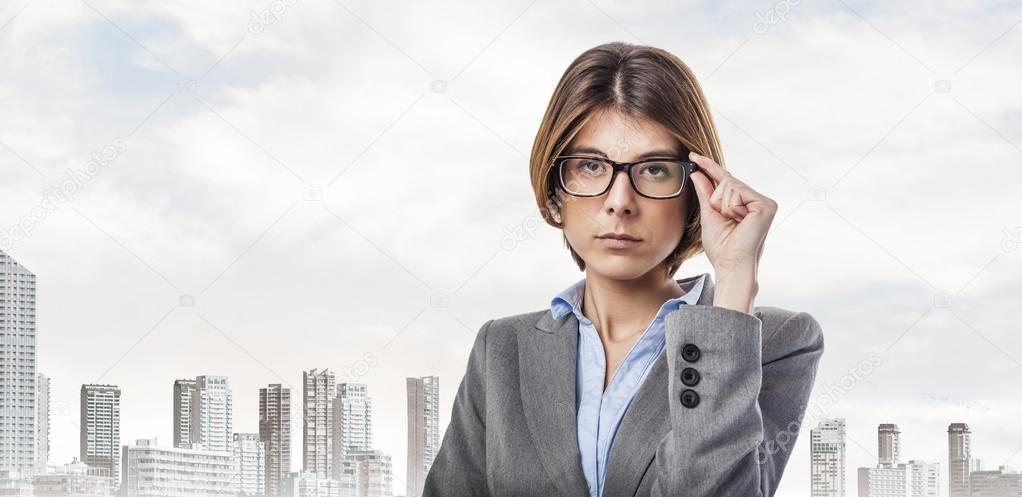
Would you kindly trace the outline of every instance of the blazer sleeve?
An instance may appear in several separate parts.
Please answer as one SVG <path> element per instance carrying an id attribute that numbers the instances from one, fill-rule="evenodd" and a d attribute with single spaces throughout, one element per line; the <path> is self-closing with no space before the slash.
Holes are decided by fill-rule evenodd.
<path id="1" fill-rule="evenodd" d="M 476 337 L 470 353 L 466 372 L 460 384 L 455 398 L 450 422 L 445 432 L 441 445 L 426 477 L 422 497 L 489 496 L 486 471 L 486 384 L 486 349 L 487 333 L 493 319 L 483 325 Z"/>
<path id="2" fill-rule="evenodd" d="M 666 350 L 670 376 L 669 383 L 671 430 L 659 443 L 652 469 L 655 473 L 651 494 L 657 496 L 772 497 L 775 492 L 798 434 L 823 350 L 823 338 L 820 324 L 806 312 L 793 313 L 775 329 L 763 330 L 764 322 L 758 315 L 707 305 L 684 305 L 666 317 Z M 681 381 L 681 372 L 690 366 L 698 372 L 701 380 L 690 386 Z M 682 401 L 682 391 L 695 390 L 700 402 Z M 698 358 L 693 357 L 695 347 L 699 350 Z M 687 344 L 689 354 L 682 353 Z M 768 342 L 762 343 L 765 332 Z"/>

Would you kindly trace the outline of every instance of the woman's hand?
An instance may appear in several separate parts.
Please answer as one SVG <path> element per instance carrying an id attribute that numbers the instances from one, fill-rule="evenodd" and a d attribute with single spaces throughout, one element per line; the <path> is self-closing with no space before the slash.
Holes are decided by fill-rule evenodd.
<path id="1" fill-rule="evenodd" d="M 752 311 L 752 301 L 758 291 L 757 274 L 759 260 L 763 249 L 765 238 L 777 210 L 776 202 L 750 188 L 708 157 L 691 152 L 690 159 L 699 165 L 700 169 L 692 173 L 691 177 L 700 205 L 700 214 L 703 248 L 714 269 L 716 279 L 714 304 L 748 313 Z"/>

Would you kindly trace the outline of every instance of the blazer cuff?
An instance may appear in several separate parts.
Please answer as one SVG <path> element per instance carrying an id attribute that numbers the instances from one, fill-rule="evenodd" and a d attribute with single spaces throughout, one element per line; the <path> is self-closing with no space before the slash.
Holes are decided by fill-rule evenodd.
<path id="1" fill-rule="evenodd" d="M 706 305 L 684 305 L 665 316 L 665 346 L 670 374 L 669 383 L 671 399 L 671 412 L 682 415 L 673 421 L 697 429 L 705 428 L 704 423 L 721 426 L 720 416 L 734 416 L 754 408 L 761 384 L 762 370 L 762 321 L 758 316 L 731 309 Z"/>

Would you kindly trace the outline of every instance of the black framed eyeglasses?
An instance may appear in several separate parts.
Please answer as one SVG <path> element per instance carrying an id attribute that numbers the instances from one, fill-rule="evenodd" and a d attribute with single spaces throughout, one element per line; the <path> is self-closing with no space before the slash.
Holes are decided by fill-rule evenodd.
<path id="1" fill-rule="evenodd" d="M 619 171 L 625 171 L 634 190 L 641 196 L 652 199 L 670 199 L 680 195 L 688 182 L 689 175 L 699 167 L 695 162 L 676 158 L 648 158 L 630 162 L 617 162 L 604 157 L 580 155 L 555 156 L 553 163 L 553 172 L 557 178 L 557 186 L 570 195 L 581 197 L 593 197 L 600 196 L 609 191 Z"/>

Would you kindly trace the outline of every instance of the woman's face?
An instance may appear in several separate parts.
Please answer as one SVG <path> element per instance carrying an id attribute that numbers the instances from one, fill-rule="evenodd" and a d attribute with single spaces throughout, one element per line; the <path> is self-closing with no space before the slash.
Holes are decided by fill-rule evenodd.
<path id="1" fill-rule="evenodd" d="M 569 243 L 585 262 L 587 274 L 593 273 L 617 280 L 632 280 L 644 275 L 665 261 L 681 240 L 683 234 L 685 213 L 687 208 L 685 194 L 669 199 L 652 199 L 640 196 L 633 188 L 626 173 L 618 171 L 609 192 L 597 197 L 573 197 L 558 189 L 562 204 L 561 208 L 563 228 Z M 599 112 L 584 126 L 565 150 L 564 154 L 601 155 L 619 162 L 635 161 L 647 156 L 679 157 L 679 148 L 673 136 L 661 125 L 643 118 L 629 118 L 616 111 Z M 610 233 L 625 234 L 637 238 L 638 242 L 622 242 L 604 237 Z M 691 188 L 689 179 L 685 189 Z"/>

